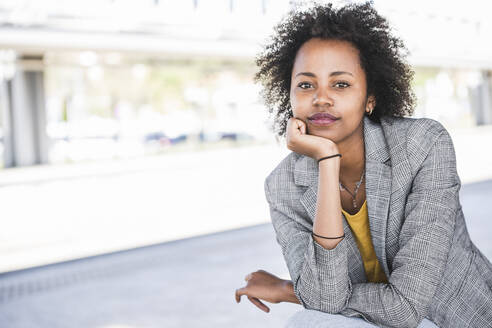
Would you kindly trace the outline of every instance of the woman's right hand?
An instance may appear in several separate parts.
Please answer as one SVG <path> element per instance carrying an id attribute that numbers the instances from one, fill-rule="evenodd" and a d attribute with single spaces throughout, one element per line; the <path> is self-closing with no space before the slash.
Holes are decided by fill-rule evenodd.
<path id="1" fill-rule="evenodd" d="M 286 136 L 287 148 L 297 153 L 308 156 L 317 160 L 322 157 L 337 154 L 338 150 L 336 143 L 329 139 L 317 136 L 306 134 L 306 123 L 296 118 L 292 117 L 287 121 Z"/>

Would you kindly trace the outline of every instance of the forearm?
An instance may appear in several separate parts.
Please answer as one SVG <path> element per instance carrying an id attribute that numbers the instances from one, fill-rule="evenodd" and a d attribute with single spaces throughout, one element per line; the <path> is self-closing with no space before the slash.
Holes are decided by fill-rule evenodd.
<path id="1" fill-rule="evenodd" d="M 317 204 L 315 220 L 313 227 L 313 232 L 319 235 L 329 237 L 335 237 L 342 236 L 344 232 L 341 214 L 341 206 L 339 184 L 340 156 L 335 158 L 325 159 L 319 163 L 318 189 L 317 200 Z M 342 239 L 326 239 L 314 236 L 313 238 L 322 246 L 326 249 L 334 249 Z"/>

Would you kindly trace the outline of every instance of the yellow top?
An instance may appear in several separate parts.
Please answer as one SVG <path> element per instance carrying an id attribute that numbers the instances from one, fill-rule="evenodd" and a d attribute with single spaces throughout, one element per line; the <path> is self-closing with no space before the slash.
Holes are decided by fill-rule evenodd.
<path id="1" fill-rule="evenodd" d="M 382 282 L 386 283 L 388 282 L 385 274 L 376 256 L 372 242 L 370 232 L 367 205 L 365 200 L 358 213 L 352 215 L 342 209 L 343 214 L 344 214 L 353 234 L 361 255 L 366 275 L 368 282 Z"/>

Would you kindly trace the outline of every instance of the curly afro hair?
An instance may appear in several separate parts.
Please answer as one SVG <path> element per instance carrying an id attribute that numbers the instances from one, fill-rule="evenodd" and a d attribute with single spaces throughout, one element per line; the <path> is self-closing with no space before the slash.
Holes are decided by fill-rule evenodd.
<path id="1" fill-rule="evenodd" d="M 256 58 L 256 65 L 260 68 L 255 75 L 255 82 L 259 82 L 263 85 L 262 96 L 270 114 L 274 114 L 273 130 L 280 136 L 285 136 L 287 120 L 293 116 L 289 97 L 291 80 L 291 74 L 296 54 L 301 45 L 312 38 L 332 39 L 351 42 L 359 51 L 361 68 L 365 71 L 367 82 L 367 94 L 376 97 L 376 105 L 369 119 L 379 123 L 382 116 L 402 117 L 406 115 L 411 116 L 414 109 L 415 97 L 411 88 L 411 83 L 414 73 L 405 59 L 407 51 L 402 41 L 390 33 L 390 28 L 386 19 L 379 15 L 369 2 L 363 4 L 351 4 L 337 9 L 333 8 L 332 4 L 322 5 L 317 4 L 306 10 L 301 11 L 293 9 L 287 15 L 274 29 L 274 33 L 270 41 Z"/>

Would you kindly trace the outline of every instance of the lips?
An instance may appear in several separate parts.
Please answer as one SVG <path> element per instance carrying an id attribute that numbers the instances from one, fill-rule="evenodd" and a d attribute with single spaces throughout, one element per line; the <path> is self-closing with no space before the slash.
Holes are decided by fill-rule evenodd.
<path id="1" fill-rule="evenodd" d="M 339 119 L 325 112 L 320 112 L 315 114 L 314 114 L 308 118 L 309 120 L 316 121 L 333 121 Z"/>
<path id="2" fill-rule="evenodd" d="M 330 126 L 339 119 L 334 116 L 325 112 L 319 112 L 315 114 L 314 114 L 309 117 L 308 118 L 309 123 L 312 125 L 320 127 L 326 127 Z"/>

